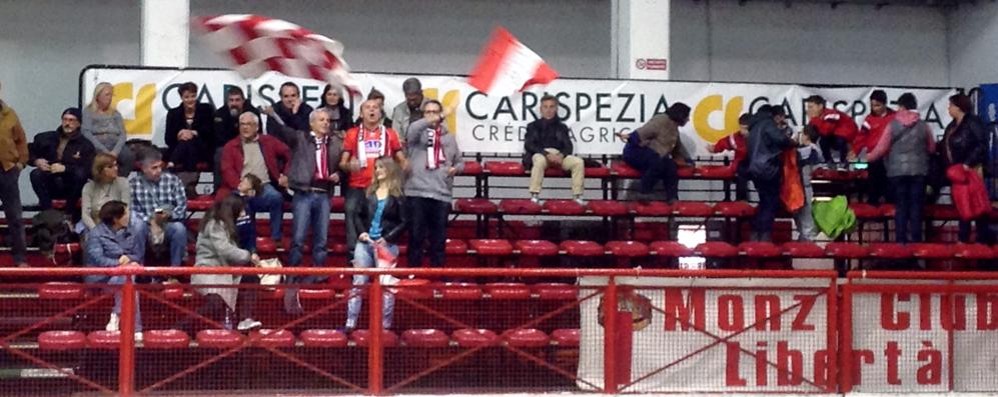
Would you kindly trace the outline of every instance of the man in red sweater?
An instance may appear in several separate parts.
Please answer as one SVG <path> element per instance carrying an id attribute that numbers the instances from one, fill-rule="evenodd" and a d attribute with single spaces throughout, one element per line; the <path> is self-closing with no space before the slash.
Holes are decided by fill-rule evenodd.
<path id="1" fill-rule="evenodd" d="M 874 90 L 870 96 L 870 105 L 871 113 L 866 116 L 852 144 L 850 155 L 850 161 L 855 160 L 865 148 L 868 157 L 878 143 L 886 128 L 894 118 L 895 112 L 888 107 L 887 94 L 882 90 Z M 882 159 L 869 161 L 868 172 L 868 181 L 866 194 L 867 202 L 875 205 L 880 203 L 882 198 L 888 202 L 892 202 L 887 186 L 888 184 L 886 168 Z"/>
<path id="2" fill-rule="evenodd" d="M 743 160 L 747 157 L 747 138 L 749 127 L 748 123 L 751 117 L 749 114 L 742 114 L 739 118 L 739 130 L 729 135 L 722 138 L 713 144 L 708 144 L 707 148 L 710 153 L 721 153 L 733 150 L 734 154 L 730 167 L 734 172 L 736 180 L 736 200 L 743 201 L 748 199 L 748 191 L 747 187 L 748 179 L 746 165 Z"/>
<path id="3" fill-rule="evenodd" d="M 824 98 L 818 95 L 814 95 L 805 99 L 806 111 L 809 120 L 808 124 L 814 126 L 818 131 L 820 138 L 818 142 L 825 160 L 831 162 L 831 154 L 832 150 L 838 151 L 840 162 L 844 165 L 847 161 L 849 143 L 854 139 L 858 129 L 854 119 L 845 113 L 835 109 L 826 107 L 826 102 Z"/>

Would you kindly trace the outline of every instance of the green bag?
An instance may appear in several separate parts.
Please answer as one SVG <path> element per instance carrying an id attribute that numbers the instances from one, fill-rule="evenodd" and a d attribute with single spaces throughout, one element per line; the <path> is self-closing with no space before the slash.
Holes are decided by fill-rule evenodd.
<path id="1" fill-rule="evenodd" d="M 812 212 L 815 222 L 820 230 L 830 238 L 834 240 L 844 233 L 852 232 L 856 225 L 856 217 L 854 212 L 849 208 L 847 198 L 841 195 L 835 197 L 829 201 L 814 202 Z"/>

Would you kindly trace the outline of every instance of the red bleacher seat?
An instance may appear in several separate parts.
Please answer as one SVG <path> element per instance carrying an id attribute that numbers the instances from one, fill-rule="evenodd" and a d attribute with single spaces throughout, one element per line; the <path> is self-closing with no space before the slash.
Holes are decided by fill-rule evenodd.
<path id="1" fill-rule="evenodd" d="M 459 212 L 484 215 L 490 214 L 494 214 L 498 212 L 498 206 L 488 199 L 476 198 L 464 198 L 455 200 L 455 209 Z"/>
<path id="2" fill-rule="evenodd" d="M 991 259 L 995 256 L 991 248 L 982 244 L 961 244 L 963 243 L 955 245 L 954 250 L 954 255 L 959 258 L 970 260 L 986 260 Z"/>
<path id="3" fill-rule="evenodd" d="M 730 258 L 738 256 L 738 248 L 726 242 L 714 241 L 709 241 L 698 245 L 695 250 L 695 251 L 708 258 Z"/>
<path id="4" fill-rule="evenodd" d="M 781 245 L 783 253 L 793 258 L 821 258 L 825 257 L 825 250 L 813 242 L 788 242 Z"/>
<path id="5" fill-rule="evenodd" d="M 581 334 L 579 329 L 556 329 L 551 334 L 552 342 L 562 347 L 578 347 L 580 343 Z"/>
<path id="6" fill-rule="evenodd" d="M 826 245 L 825 250 L 827 255 L 837 259 L 860 259 L 866 257 L 869 252 L 868 248 L 855 243 L 834 242 Z"/>
<path id="7" fill-rule="evenodd" d="M 331 206 L 331 212 L 336 213 L 341 213 L 345 211 L 345 197 L 338 195 L 330 198 Z"/>
<path id="8" fill-rule="evenodd" d="M 337 348 L 346 347 L 348 340 L 346 335 L 342 332 L 337 330 L 319 329 L 310 329 L 302 332 L 299 336 L 305 347 L 326 348 Z"/>
<path id="9" fill-rule="evenodd" d="M 469 245 L 478 255 L 495 256 L 507 256 L 513 253 L 513 247 L 507 240 L 497 239 L 474 239 L 469 241 Z"/>
<path id="10" fill-rule="evenodd" d="M 764 241 L 752 241 L 739 244 L 738 249 L 740 252 L 744 252 L 747 257 L 752 258 L 771 258 L 780 257 L 782 254 L 782 250 L 772 243 Z"/>
<path id="11" fill-rule="evenodd" d="M 279 348 L 292 348 L 295 344 L 295 337 L 291 331 L 285 330 L 262 329 L 254 332 L 251 336 L 253 339 L 253 345 L 258 347 Z"/>
<path id="12" fill-rule="evenodd" d="M 869 245 L 869 255 L 876 258 L 889 259 L 906 259 L 912 257 L 912 252 L 909 247 L 901 244 L 893 243 L 877 243 Z"/>
<path id="13" fill-rule="evenodd" d="M 230 349 L 241 345 L 244 336 L 238 332 L 232 330 L 218 329 L 209 329 L 203 330 L 197 333 L 196 338 L 199 347 L 214 349 Z"/>
<path id="14" fill-rule="evenodd" d="M 586 207 L 574 200 L 560 199 L 554 199 L 550 200 L 546 200 L 543 204 L 543 209 L 551 214 L 568 216 L 573 215 L 580 215 L 586 213 Z"/>
<path id="15" fill-rule="evenodd" d="M 643 243 L 635 241 L 609 241 L 605 246 L 607 250 L 611 252 L 612 255 L 619 257 L 641 257 L 649 255 L 649 247 Z"/>
<path id="16" fill-rule="evenodd" d="M 756 210 L 751 204 L 743 201 L 728 201 L 726 202 L 720 202 L 714 205 L 713 211 L 717 215 L 724 217 L 749 217 L 754 215 Z"/>
<path id="17" fill-rule="evenodd" d="M 695 173 L 705 179 L 723 179 L 721 180 L 733 179 L 735 175 L 735 170 L 730 166 L 723 166 L 712 165 L 708 166 L 703 166 L 697 167 Z"/>
<path id="18" fill-rule="evenodd" d="M 930 259 L 939 260 L 952 258 L 954 255 L 954 246 L 950 244 L 924 243 L 916 243 L 906 246 L 911 250 L 913 257 L 921 259 Z"/>
<path id="19" fill-rule="evenodd" d="M 41 333 L 38 337 L 38 345 L 41 350 L 67 350 L 82 349 L 86 347 L 87 341 L 86 335 L 78 331 L 47 331 Z"/>
<path id="20" fill-rule="evenodd" d="M 261 255 L 275 255 L 277 252 L 277 243 L 268 237 L 257 237 L 256 242 L 257 252 Z"/>
<path id="21" fill-rule="evenodd" d="M 959 220 L 960 218 L 959 214 L 955 206 L 949 205 L 927 205 L 925 208 L 925 217 L 929 219 L 938 220 Z"/>
<path id="22" fill-rule="evenodd" d="M 522 348 L 537 348 L 544 347 L 550 344 L 550 339 L 547 334 L 540 330 L 536 329 L 515 329 L 513 330 L 508 330 L 502 334 L 502 339 L 510 346 Z"/>
<path id="23" fill-rule="evenodd" d="M 54 209 L 65 210 L 67 206 L 67 200 L 57 199 L 51 201 L 52 208 Z"/>
<path id="24" fill-rule="evenodd" d="M 882 204 L 879 208 L 882 216 L 889 218 L 893 218 L 895 216 L 896 212 L 896 207 L 892 204 L 886 203 L 887 204 Z"/>
<path id="25" fill-rule="evenodd" d="M 520 251 L 521 255 L 532 256 L 553 256 L 559 254 L 559 249 L 557 245 L 552 242 L 545 240 L 519 240 L 514 242 L 515 248 Z"/>
<path id="26" fill-rule="evenodd" d="M 397 283 L 396 296 L 416 300 L 433 299 L 433 288 L 429 280 L 423 279 L 402 279 Z"/>
<path id="27" fill-rule="evenodd" d="M 445 253 L 448 255 L 462 255 L 467 254 L 468 249 L 468 245 L 463 240 L 453 239 L 447 239 L 445 245 Z"/>
<path id="28" fill-rule="evenodd" d="M 479 285 L 472 283 L 444 283 L 438 287 L 441 294 L 444 299 L 459 300 L 480 300 L 483 295 L 483 291 Z"/>
<path id="29" fill-rule="evenodd" d="M 447 347 L 450 342 L 450 338 L 442 331 L 435 329 L 415 329 L 413 330 L 407 330 L 402 333 L 401 338 L 404 344 L 409 347 L 430 348 L 440 348 Z"/>
<path id="30" fill-rule="evenodd" d="M 663 201 L 651 201 L 649 202 L 632 202 L 630 205 L 635 214 L 639 216 L 643 216 L 662 217 L 671 215 L 673 210 L 672 206 Z"/>
<path id="31" fill-rule="evenodd" d="M 879 219 L 883 217 L 882 210 L 878 207 L 870 204 L 864 203 L 849 203 L 849 208 L 853 210 L 857 219 Z"/>
<path id="32" fill-rule="evenodd" d="M 499 208 L 503 213 L 512 214 L 539 214 L 542 210 L 542 205 L 529 199 L 502 199 L 499 204 Z"/>
<path id="33" fill-rule="evenodd" d="M 81 253 L 81 247 L 80 243 L 60 243 L 53 246 L 53 253 L 59 255 L 64 255 L 62 254 L 71 255 Z"/>
<path id="34" fill-rule="evenodd" d="M 812 179 L 820 180 L 839 181 L 851 181 L 865 179 L 867 178 L 868 174 L 865 170 L 840 170 L 828 168 L 818 168 L 813 171 L 812 175 Z"/>
<path id="35" fill-rule="evenodd" d="M 628 165 L 623 161 L 618 160 L 612 162 L 610 168 L 613 173 L 617 176 L 623 178 L 639 178 L 642 174 L 636 170 Z"/>
<path id="36" fill-rule="evenodd" d="M 190 341 L 189 335 L 183 331 L 170 329 L 172 330 L 152 330 L 143 332 L 143 347 L 153 349 L 183 349 L 188 348 Z"/>
<path id="37" fill-rule="evenodd" d="M 49 282 L 42 285 L 38 288 L 38 296 L 42 299 L 65 300 L 80 299 L 84 297 L 85 286 L 79 283 L 65 282 Z"/>
<path id="38" fill-rule="evenodd" d="M 605 254 L 604 248 L 599 244 L 593 241 L 575 240 L 568 240 L 570 241 L 565 241 L 560 244 L 560 248 L 565 251 L 568 256 L 589 257 L 601 256 Z"/>
<path id="39" fill-rule="evenodd" d="M 459 347 L 466 348 L 471 348 L 487 346 L 493 346 L 499 343 L 499 338 L 493 331 L 484 329 L 461 329 L 454 331 L 453 336 L 455 341 Z"/>
<path id="40" fill-rule="evenodd" d="M 584 171 L 585 177 L 590 178 L 606 178 L 611 176 L 611 171 L 608 167 L 599 166 L 597 167 L 586 167 Z"/>
<path id="41" fill-rule="evenodd" d="M 562 283 L 539 283 L 534 285 L 533 286 L 533 291 L 538 295 L 539 299 L 546 300 L 576 300 L 579 296 L 578 288 L 576 286 Z"/>
<path id="42" fill-rule="evenodd" d="M 480 163 L 473 161 L 464 161 L 464 168 L 461 175 L 467 175 L 472 176 L 481 174 L 483 169 Z"/>
<path id="43" fill-rule="evenodd" d="M 189 199 L 187 205 L 189 211 L 206 211 L 211 208 L 214 203 L 214 197 L 210 195 L 201 195 L 196 197 Z"/>
<path id="44" fill-rule="evenodd" d="M 120 348 L 120 340 L 121 335 L 119 331 L 92 331 L 87 336 L 87 343 L 90 348 L 106 350 L 114 350 Z"/>
<path id="45" fill-rule="evenodd" d="M 620 201 L 610 200 L 593 200 L 588 202 L 588 207 L 595 215 L 604 216 L 623 216 L 628 214 L 629 212 L 627 205 Z"/>
<path id="46" fill-rule="evenodd" d="M 185 289 L 181 285 L 177 284 L 168 284 L 163 287 L 161 292 L 161 296 L 165 299 L 172 300 L 178 300 L 183 298 L 185 293 Z"/>
<path id="47" fill-rule="evenodd" d="M 525 171 L 523 164 L 521 162 L 511 161 L 486 161 L 484 167 L 490 174 L 498 176 L 520 176 L 524 175 Z"/>
<path id="48" fill-rule="evenodd" d="M 520 283 L 489 283 L 484 286 L 485 291 L 492 299 L 503 300 L 518 300 L 529 299 L 531 294 L 530 289 L 526 284 Z"/>
<path id="49" fill-rule="evenodd" d="M 714 209 L 710 204 L 704 202 L 686 201 L 677 201 L 672 204 L 673 213 L 682 217 L 708 217 L 713 215 Z"/>
<path id="50" fill-rule="evenodd" d="M 328 288 L 314 288 L 319 286 L 318 285 L 314 286 L 310 286 L 313 288 L 303 288 L 299 290 L 299 298 L 302 300 L 315 300 L 332 299 L 335 295 L 335 290 Z"/>
<path id="51" fill-rule="evenodd" d="M 657 256 L 672 257 L 684 257 L 693 255 L 693 250 L 678 242 L 674 241 L 657 241 L 650 244 L 650 248 Z"/>
<path id="52" fill-rule="evenodd" d="M 679 178 L 691 178 L 695 176 L 696 170 L 694 167 L 684 166 L 677 168 L 677 174 Z"/>

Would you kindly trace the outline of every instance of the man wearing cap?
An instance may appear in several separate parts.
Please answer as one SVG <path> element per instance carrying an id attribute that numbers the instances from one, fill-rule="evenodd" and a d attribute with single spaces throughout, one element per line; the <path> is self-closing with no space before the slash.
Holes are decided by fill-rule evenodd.
<path id="1" fill-rule="evenodd" d="M 41 210 L 51 209 L 53 199 L 67 199 L 68 207 L 75 216 L 78 201 L 81 196 L 83 186 L 89 177 L 91 164 L 96 153 L 94 146 L 81 132 L 81 111 L 77 108 L 68 108 L 62 113 L 61 124 L 56 130 L 37 134 L 29 147 L 29 164 L 36 167 L 30 174 L 31 185 L 37 196 Z"/>
<path id="2" fill-rule="evenodd" d="M 394 109 L 391 118 L 393 122 L 392 126 L 401 137 L 406 137 L 408 128 L 411 122 L 422 119 L 423 115 L 421 110 L 424 99 L 420 80 L 413 78 L 407 78 L 403 84 L 403 91 L 405 95 L 405 101 L 397 105 Z"/>
<path id="3" fill-rule="evenodd" d="M 3 206 L 8 229 L 14 263 L 20 266 L 26 266 L 26 249 L 20 193 L 18 178 L 29 157 L 26 136 L 15 110 L 0 99 L 0 202 Z"/>

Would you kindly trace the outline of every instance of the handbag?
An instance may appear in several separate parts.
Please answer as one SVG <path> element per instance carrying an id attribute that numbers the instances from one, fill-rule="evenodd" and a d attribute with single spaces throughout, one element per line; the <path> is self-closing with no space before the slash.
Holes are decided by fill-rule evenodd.
<path id="1" fill-rule="evenodd" d="M 260 285 L 275 286 L 281 284 L 283 280 L 284 275 L 280 274 L 260 274 Z M 284 267 L 278 258 L 270 258 L 259 261 L 259 267 L 265 269 L 279 269 Z"/>

